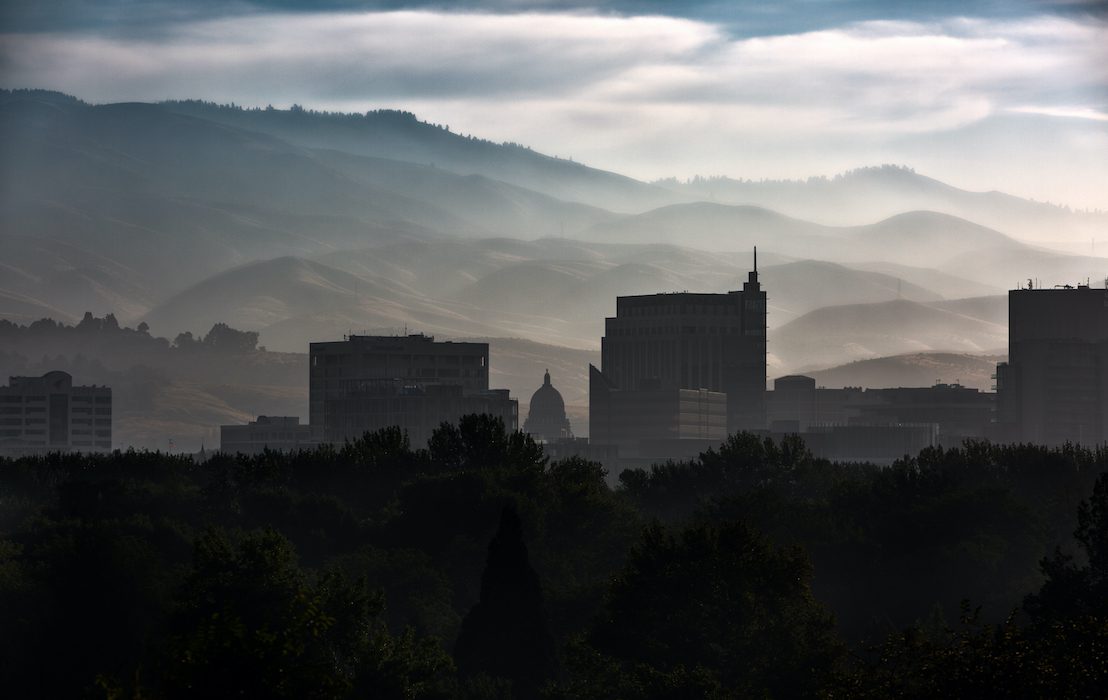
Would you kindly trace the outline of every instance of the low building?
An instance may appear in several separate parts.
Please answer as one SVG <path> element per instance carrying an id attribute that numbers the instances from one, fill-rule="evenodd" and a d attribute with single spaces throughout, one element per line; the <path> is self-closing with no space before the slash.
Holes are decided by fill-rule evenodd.
<path id="1" fill-rule="evenodd" d="M 854 425 L 810 426 L 807 431 L 798 433 L 815 457 L 844 462 L 864 462 L 886 465 L 904 457 L 915 457 L 921 450 L 938 444 L 939 427 L 934 423 L 892 423 L 881 425 Z M 784 434 L 771 433 L 772 437 L 779 440 Z"/>
<path id="2" fill-rule="evenodd" d="M 771 433 L 804 433 L 833 426 L 875 426 L 935 424 L 936 428 L 935 443 L 950 447 L 960 445 L 964 440 L 990 437 L 997 395 L 956 384 L 941 383 L 930 387 L 909 387 L 870 389 L 848 387 L 839 389 L 817 388 L 814 378 L 798 375 L 777 378 L 767 400 Z"/>
<path id="3" fill-rule="evenodd" d="M 473 414 L 485 414 L 500 418 L 509 432 L 518 430 L 518 402 L 510 398 L 507 389 L 467 392 L 459 385 L 411 385 L 399 380 L 389 382 L 379 381 L 364 389 L 351 391 L 342 397 L 325 400 L 324 411 L 329 420 L 324 427 L 325 442 L 337 443 L 360 438 L 367 432 L 395 426 L 405 431 L 412 447 L 425 447 L 433 432 L 444 423 L 457 423 L 462 416 Z"/>
<path id="4" fill-rule="evenodd" d="M 613 445 L 606 445 L 592 442 L 589 438 L 572 437 L 546 442 L 543 446 L 544 454 L 552 461 L 576 458 L 601 463 L 610 474 L 618 469 L 619 450 Z"/>
<path id="5" fill-rule="evenodd" d="M 309 424 L 316 439 L 331 443 L 357 439 L 367 432 L 395 426 L 405 430 L 413 447 L 424 446 L 432 433 L 444 422 L 455 423 L 466 414 L 488 414 L 501 418 L 509 431 L 518 430 L 518 404 L 505 389 L 489 389 L 489 351 L 487 343 L 461 342 L 436 342 L 432 336 L 414 334 L 403 336 L 350 336 L 341 341 L 310 343 Z"/>
<path id="6" fill-rule="evenodd" d="M 632 463 L 692 458 L 710 447 L 718 446 L 727 436 L 728 406 L 726 393 L 712 391 L 658 387 L 626 390 L 618 388 L 602 371 L 590 365 L 590 443 L 599 446 L 608 445 L 617 449 L 621 465 L 626 466 Z"/>
<path id="7" fill-rule="evenodd" d="M 51 371 L 39 377 L 10 377 L 8 387 L 0 387 L 0 455 L 12 457 L 27 455 L 44 454 L 57 451 L 106 452 L 112 449 L 112 392 L 109 387 L 95 386 L 74 386 L 71 375 L 63 371 Z"/>
<path id="8" fill-rule="evenodd" d="M 260 453 L 267 449 L 285 452 L 312 449 L 319 444 L 312 439 L 310 426 L 300 424 L 299 417 L 293 416 L 262 416 L 245 425 L 220 425 L 221 444 L 220 451 L 233 454 L 239 453 L 250 455 Z"/>

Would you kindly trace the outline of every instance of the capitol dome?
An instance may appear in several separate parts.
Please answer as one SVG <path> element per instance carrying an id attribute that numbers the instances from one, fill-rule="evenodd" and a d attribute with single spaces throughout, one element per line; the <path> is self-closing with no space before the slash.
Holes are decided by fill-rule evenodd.
<path id="1" fill-rule="evenodd" d="M 544 374 L 544 383 L 532 396 L 529 407 L 528 417 L 524 424 L 524 431 L 537 440 L 547 442 L 559 439 L 572 437 L 570 424 L 566 416 L 564 401 L 560 393 L 552 386 L 549 371 Z"/>

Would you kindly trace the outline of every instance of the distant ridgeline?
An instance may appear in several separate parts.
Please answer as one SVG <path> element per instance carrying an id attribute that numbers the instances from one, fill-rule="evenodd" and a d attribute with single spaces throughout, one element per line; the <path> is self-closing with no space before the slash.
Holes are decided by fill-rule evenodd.
<path id="1" fill-rule="evenodd" d="M 454 134 L 448 125 L 434 124 L 422 121 L 412 112 L 394 109 L 377 109 L 364 112 L 335 112 L 323 110 L 308 109 L 296 103 L 287 109 L 278 109 L 269 104 L 265 108 L 240 106 L 234 103 L 222 104 L 202 100 L 188 99 L 184 100 L 167 100 L 160 103 L 174 111 L 181 113 L 189 113 L 199 116 L 210 116 L 215 112 L 224 117 L 239 115 L 246 117 L 263 114 L 269 118 L 300 126 L 306 123 L 347 125 L 363 123 L 379 128 L 396 128 L 413 130 L 438 130 L 480 144 L 496 147 L 504 147 L 532 152 L 530 147 L 514 142 L 496 142 L 466 134 Z"/>
<path id="2" fill-rule="evenodd" d="M 879 166 L 861 167 L 838 173 L 833 176 L 817 175 L 799 179 L 788 179 L 760 178 L 756 180 L 751 178 L 733 178 L 721 175 L 706 176 L 700 175 L 694 175 L 682 181 L 675 177 L 660 178 L 651 183 L 665 186 L 688 185 L 699 186 L 733 182 L 745 184 L 751 184 L 755 183 L 781 185 L 800 185 L 845 180 L 860 176 L 877 175 L 916 175 L 915 169 L 909 166 L 896 164 L 883 164 Z"/>
<path id="3" fill-rule="evenodd" d="M 0 98 L 22 97 L 39 98 L 45 98 L 55 101 L 60 101 L 69 102 L 76 105 L 87 105 L 89 104 L 74 96 L 59 92 L 48 90 L 33 88 L 7 89 L 0 88 Z"/>
<path id="4" fill-rule="evenodd" d="M 191 331 L 181 332 L 172 342 L 166 338 L 149 335 L 149 325 L 142 321 L 136 328 L 121 327 L 114 315 L 110 313 L 99 319 L 90 312 L 86 312 L 80 322 L 72 326 L 45 318 L 25 326 L 0 318 L 0 341 L 17 351 L 21 345 L 36 343 L 50 344 L 63 343 L 62 349 L 73 347 L 72 343 L 78 339 L 83 347 L 91 343 L 105 349 L 144 351 L 209 351 L 232 354 L 266 350 L 257 346 L 259 333 L 251 331 L 239 331 L 223 323 L 215 323 L 206 335 L 194 337 Z"/>

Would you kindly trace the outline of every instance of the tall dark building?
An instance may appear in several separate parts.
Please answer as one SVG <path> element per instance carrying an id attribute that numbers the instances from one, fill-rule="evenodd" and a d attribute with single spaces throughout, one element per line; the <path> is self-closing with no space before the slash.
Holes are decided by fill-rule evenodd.
<path id="1" fill-rule="evenodd" d="M 750 272 L 742 290 L 725 293 L 667 293 L 617 298 L 615 318 L 606 318 L 606 333 L 602 341 L 602 373 L 610 384 L 622 391 L 690 389 L 726 393 L 727 430 L 762 429 L 766 426 L 765 397 L 766 375 L 766 293 L 760 288 L 755 250 L 754 270 Z"/>
<path id="2" fill-rule="evenodd" d="M 998 400 L 997 418 L 1002 438 L 1057 446 L 1068 441 L 1094 445 L 1108 440 L 1108 290 L 1079 285 L 1075 288 L 1024 289 L 1009 291 L 1009 361 L 998 366 L 997 378 Z"/>
<path id="3" fill-rule="evenodd" d="M 501 417 L 507 429 L 514 432 L 518 426 L 518 403 L 509 397 L 508 390 L 489 390 L 488 343 L 452 342 L 435 342 L 433 337 L 418 334 L 405 336 L 350 336 L 344 341 L 310 343 L 309 421 L 314 438 L 328 443 L 360 437 L 364 432 L 397 425 L 406 430 L 413 446 L 422 446 L 441 422 L 456 422 L 463 414 L 485 413 Z"/>

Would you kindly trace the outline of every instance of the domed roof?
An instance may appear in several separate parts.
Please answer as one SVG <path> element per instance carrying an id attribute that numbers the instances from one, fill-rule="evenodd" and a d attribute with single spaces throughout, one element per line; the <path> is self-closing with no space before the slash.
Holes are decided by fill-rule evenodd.
<path id="1" fill-rule="evenodd" d="M 531 396 L 529 417 L 537 414 L 548 415 L 555 415 L 564 418 L 565 414 L 564 401 L 559 391 L 552 386 L 548 369 L 544 376 L 544 384 Z"/>
<path id="2" fill-rule="evenodd" d="M 528 416 L 523 429 L 537 439 L 547 441 L 572 436 L 569 422 L 566 416 L 564 401 L 560 393 L 552 385 L 548 369 L 544 376 L 544 384 L 532 395 L 530 403 Z"/>

